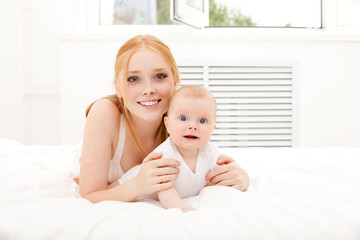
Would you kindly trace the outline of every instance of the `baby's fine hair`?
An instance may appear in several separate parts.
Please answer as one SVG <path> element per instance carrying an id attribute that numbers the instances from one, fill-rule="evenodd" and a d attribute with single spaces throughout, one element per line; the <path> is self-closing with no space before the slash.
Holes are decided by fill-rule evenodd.
<path id="1" fill-rule="evenodd" d="M 168 106 L 168 110 L 171 110 L 171 108 L 173 101 L 176 97 L 182 97 L 201 98 L 207 98 L 214 103 L 214 110 L 215 116 L 214 116 L 216 119 L 217 104 L 216 100 L 213 96 L 208 90 L 201 86 L 193 85 L 186 85 L 177 89 L 170 98 L 169 101 Z"/>

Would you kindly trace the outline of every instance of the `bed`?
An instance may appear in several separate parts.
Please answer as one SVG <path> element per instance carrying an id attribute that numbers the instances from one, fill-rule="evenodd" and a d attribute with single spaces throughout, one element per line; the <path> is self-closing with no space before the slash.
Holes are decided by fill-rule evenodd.
<path id="1" fill-rule="evenodd" d="M 224 153 L 233 157 L 249 174 L 252 186 L 244 193 L 231 188 L 216 186 L 204 188 L 199 195 L 184 200 L 198 210 L 183 214 L 179 209 L 163 210 L 157 201 L 146 199 L 132 203 L 109 201 L 93 204 L 77 195 L 77 186 L 72 180 L 73 165 L 72 154 L 75 146 L 70 145 L 52 146 L 25 146 L 16 141 L 0 139 L 0 239 L 128 239 L 271 239 L 323 239 L 360 240 L 360 148 L 342 147 L 295 148 L 239 148 L 223 149 Z"/>

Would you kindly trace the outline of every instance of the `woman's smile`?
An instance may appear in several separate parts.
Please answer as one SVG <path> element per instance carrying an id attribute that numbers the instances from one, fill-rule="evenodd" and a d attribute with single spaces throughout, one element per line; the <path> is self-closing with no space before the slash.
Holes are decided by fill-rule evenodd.
<path id="1" fill-rule="evenodd" d="M 152 100 L 144 101 L 139 101 L 138 104 L 142 105 L 140 106 L 150 107 L 154 107 L 158 105 L 158 103 L 162 100 L 160 99 L 156 100 Z"/>

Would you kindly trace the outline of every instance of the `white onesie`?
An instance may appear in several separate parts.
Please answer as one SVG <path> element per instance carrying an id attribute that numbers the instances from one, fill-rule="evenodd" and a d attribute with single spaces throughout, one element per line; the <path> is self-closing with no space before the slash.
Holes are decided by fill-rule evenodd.
<path id="1" fill-rule="evenodd" d="M 183 159 L 181 155 L 174 144 L 169 137 L 169 138 L 156 148 L 153 152 L 162 153 L 164 158 L 170 158 L 175 159 L 181 162 L 181 164 L 179 167 L 180 172 L 177 179 L 175 181 L 174 188 L 177 192 L 181 198 L 185 198 L 197 195 L 200 191 L 206 184 L 205 175 L 211 170 L 217 166 L 216 162 L 221 155 L 220 150 L 215 144 L 209 143 L 203 147 L 199 149 L 197 160 L 195 173 L 193 173 L 189 167 Z M 121 184 L 128 181 L 137 175 L 141 165 L 137 165 L 122 175 L 118 182 Z"/>

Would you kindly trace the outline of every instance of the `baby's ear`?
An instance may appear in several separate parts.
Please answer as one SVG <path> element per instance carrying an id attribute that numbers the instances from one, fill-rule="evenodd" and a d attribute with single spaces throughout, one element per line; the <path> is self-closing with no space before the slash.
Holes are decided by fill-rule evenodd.
<path id="1" fill-rule="evenodd" d="M 216 129 L 216 125 L 214 123 L 214 129 Z"/>
<path id="2" fill-rule="evenodd" d="M 168 117 L 165 116 L 163 120 L 164 120 L 164 123 L 167 130 L 167 132 L 169 132 L 168 129 Z"/>

